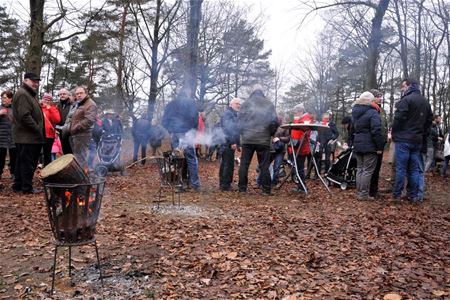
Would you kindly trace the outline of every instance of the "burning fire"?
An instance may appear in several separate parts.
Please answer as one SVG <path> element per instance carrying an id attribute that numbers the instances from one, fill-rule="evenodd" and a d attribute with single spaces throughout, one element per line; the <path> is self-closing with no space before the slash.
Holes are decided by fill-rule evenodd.
<path id="1" fill-rule="evenodd" d="M 84 196 L 77 196 L 76 198 L 76 202 L 79 207 L 87 205 L 86 204 L 86 202 Z M 72 197 L 72 193 L 71 192 L 67 190 L 64 194 L 65 198 L 65 205 L 66 207 L 69 206 L 71 197 Z M 88 201 L 88 205 L 94 202 L 95 200 L 96 191 L 97 190 L 93 189 L 90 194 Z M 90 207 L 88 210 L 89 214 L 93 213 L 92 212 L 92 210 Z"/>

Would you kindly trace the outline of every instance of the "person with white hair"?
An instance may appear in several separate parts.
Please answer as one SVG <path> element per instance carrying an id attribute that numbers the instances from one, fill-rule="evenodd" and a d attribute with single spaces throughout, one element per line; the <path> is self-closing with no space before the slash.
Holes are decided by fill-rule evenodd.
<path id="1" fill-rule="evenodd" d="M 239 182 L 238 184 L 239 192 L 243 193 L 247 193 L 248 177 L 248 170 L 254 153 L 256 152 L 260 169 L 260 175 L 262 190 L 262 194 L 267 196 L 272 195 L 271 190 L 271 180 L 269 171 L 270 161 L 270 146 L 272 137 L 279 125 L 275 108 L 273 104 L 265 96 L 260 85 L 255 85 L 250 96 L 243 104 L 238 114 L 238 124 L 241 136 L 242 146 L 241 162 L 239 170 Z"/>
<path id="2" fill-rule="evenodd" d="M 71 97 L 70 99 L 71 93 L 65 88 L 61 88 L 58 93 L 59 98 L 59 102 L 56 107 L 60 114 L 60 121 L 56 128 L 60 134 L 60 139 L 64 155 L 65 154 L 72 153 L 69 136 L 64 136 L 61 134 L 62 128 L 65 124 L 73 104 Z"/>
<path id="3" fill-rule="evenodd" d="M 377 155 L 382 152 L 384 145 L 381 130 L 381 119 L 377 109 L 378 106 L 373 105 L 374 95 L 369 92 L 363 92 L 353 105 L 352 112 L 352 116 L 354 124 L 354 143 L 353 141 L 354 150 L 357 161 L 356 186 L 358 200 L 373 200 L 374 198 L 369 196 L 370 185 L 372 176 L 375 170 L 377 163 Z"/>
<path id="4" fill-rule="evenodd" d="M 241 101 L 239 98 L 233 98 L 230 102 L 229 106 L 220 119 L 220 124 L 223 131 L 225 142 L 220 146 L 221 160 L 219 172 L 219 183 L 221 191 L 230 191 L 233 180 L 234 167 L 235 151 L 239 150 L 240 142 L 239 130 L 237 124 L 237 115 L 240 109 Z"/>
<path id="5" fill-rule="evenodd" d="M 289 147 L 288 152 L 290 156 L 296 159 L 296 163 L 299 177 L 305 186 L 305 163 L 306 159 L 310 153 L 310 131 L 295 130 L 291 130 L 291 134 L 290 138 L 292 142 L 294 149 L 291 147 Z M 294 119 L 292 123 L 299 124 L 312 124 L 314 121 L 313 117 L 308 113 L 306 111 L 304 105 L 301 103 L 296 105 L 293 109 Z M 306 192 L 301 182 L 299 180 L 298 186 L 291 191 L 298 193 L 304 193 Z"/>

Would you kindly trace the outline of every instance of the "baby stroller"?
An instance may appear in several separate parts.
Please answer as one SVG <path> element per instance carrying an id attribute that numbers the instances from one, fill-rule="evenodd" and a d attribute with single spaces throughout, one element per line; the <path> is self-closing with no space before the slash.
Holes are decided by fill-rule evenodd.
<path id="1" fill-rule="evenodd" d="M 97 150 L 98 163 L 95 169 L 95 174 L 101 177 L 105 177 L 108 171 L 113 172 L 119 172 L 122 176 L 124 172 L 124 168 L 122 163 L 120 159 L 121 146 L 122 142 L 122 136 L 119 134 L 106 134 L 101 137 Z"/>
<path id="2" fill-rule="evenodd" d="M 354 186 L 356 183 L 356 170 L 357 164 L 352 147 L 340 153 L 335 162 L 328 171 L 325 176 L 329 183 L 339 185 L 342 190 L 346 190 L 349 185 Z"/>

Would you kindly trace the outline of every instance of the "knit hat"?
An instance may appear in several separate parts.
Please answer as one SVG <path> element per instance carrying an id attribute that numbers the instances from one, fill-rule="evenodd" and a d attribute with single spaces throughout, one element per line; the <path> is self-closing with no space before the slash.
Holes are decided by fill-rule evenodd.
<path id="1" fill-rule="evenodd" d="M 53 100 L 52 95 L 49 93 L 44 93 L 43 98 L 42 96 L 42 100 L 47 101 L 48 101 L 52 102 Z"/>
<path id="2" fill-rule="evenodd" d="M 357 100 L 366 100 L 373 101 L 375 97 L 374 96 L 371 92 L 366 91 L 361 94 Z"/>
<path id="3" fill-rule="evenodd" d="M 299 103 L 301 104 L 297 104 L 296 107 L 295 105 L 292 111 L 295 113 L 298 112 L 305 112 L 304 104 L 303 103 Z"/>

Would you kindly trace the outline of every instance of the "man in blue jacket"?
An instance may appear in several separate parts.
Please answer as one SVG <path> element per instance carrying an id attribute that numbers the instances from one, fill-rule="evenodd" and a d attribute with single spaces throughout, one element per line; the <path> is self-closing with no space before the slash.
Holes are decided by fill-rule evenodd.
<path id="1" fill-rule="evenodd" d="M 220 189 L 223 191 L 231 191 L 231 184 L 233 180 L 235 151 L 237 150 L 240 144 L 240 140 L 239 129 L 237 123 L 237 114 L 240 109 L 241 102 L 239 98 L 233 98 L 230 102 L 229 107 L 222 116 L 220 122 L 224 135 L 225 141 L 220 147 L 221 157 L 221 161 L 219 173 L 219 179 Z"/>
<path id="2" fill-rule="evenodd" d="M 401 87 L 402 97 L 397 103 L 394 118 L 392 130 L 392 136 L 395 146 L 396 175 L 393 196 L 394 200 L 399 200 L 401 196 L 404 186 L 406 176 L 408 179 L 408 184 L 406 196 L 410 202 L 417 203 L 421 201 L 419 197 L 420 167 L 419 157 L 423 142 L 429 134 L 432 121 L 432 113 L 430 105 L 426 98 L 421 95 L 420 86 L 416 79 L 407 78 L 402 81 Z"/>
<path id="3" fill-rule="evenodd" d="M 198 124 L 198 112 L 195 102 L 187 91 L 181 91 L 173 101 L 169 102 L 164 111 L 164 114 L 162 120 L 162 125 L 172 136 L 172 149 L 180 148 L 184 150 L 184 154 L 187 164 L 188 172 L 191 186 L 196 191 L 200 191 L 200 183 L 198 173 L 198 162 L 195 151 L 195 135 Z"/>

